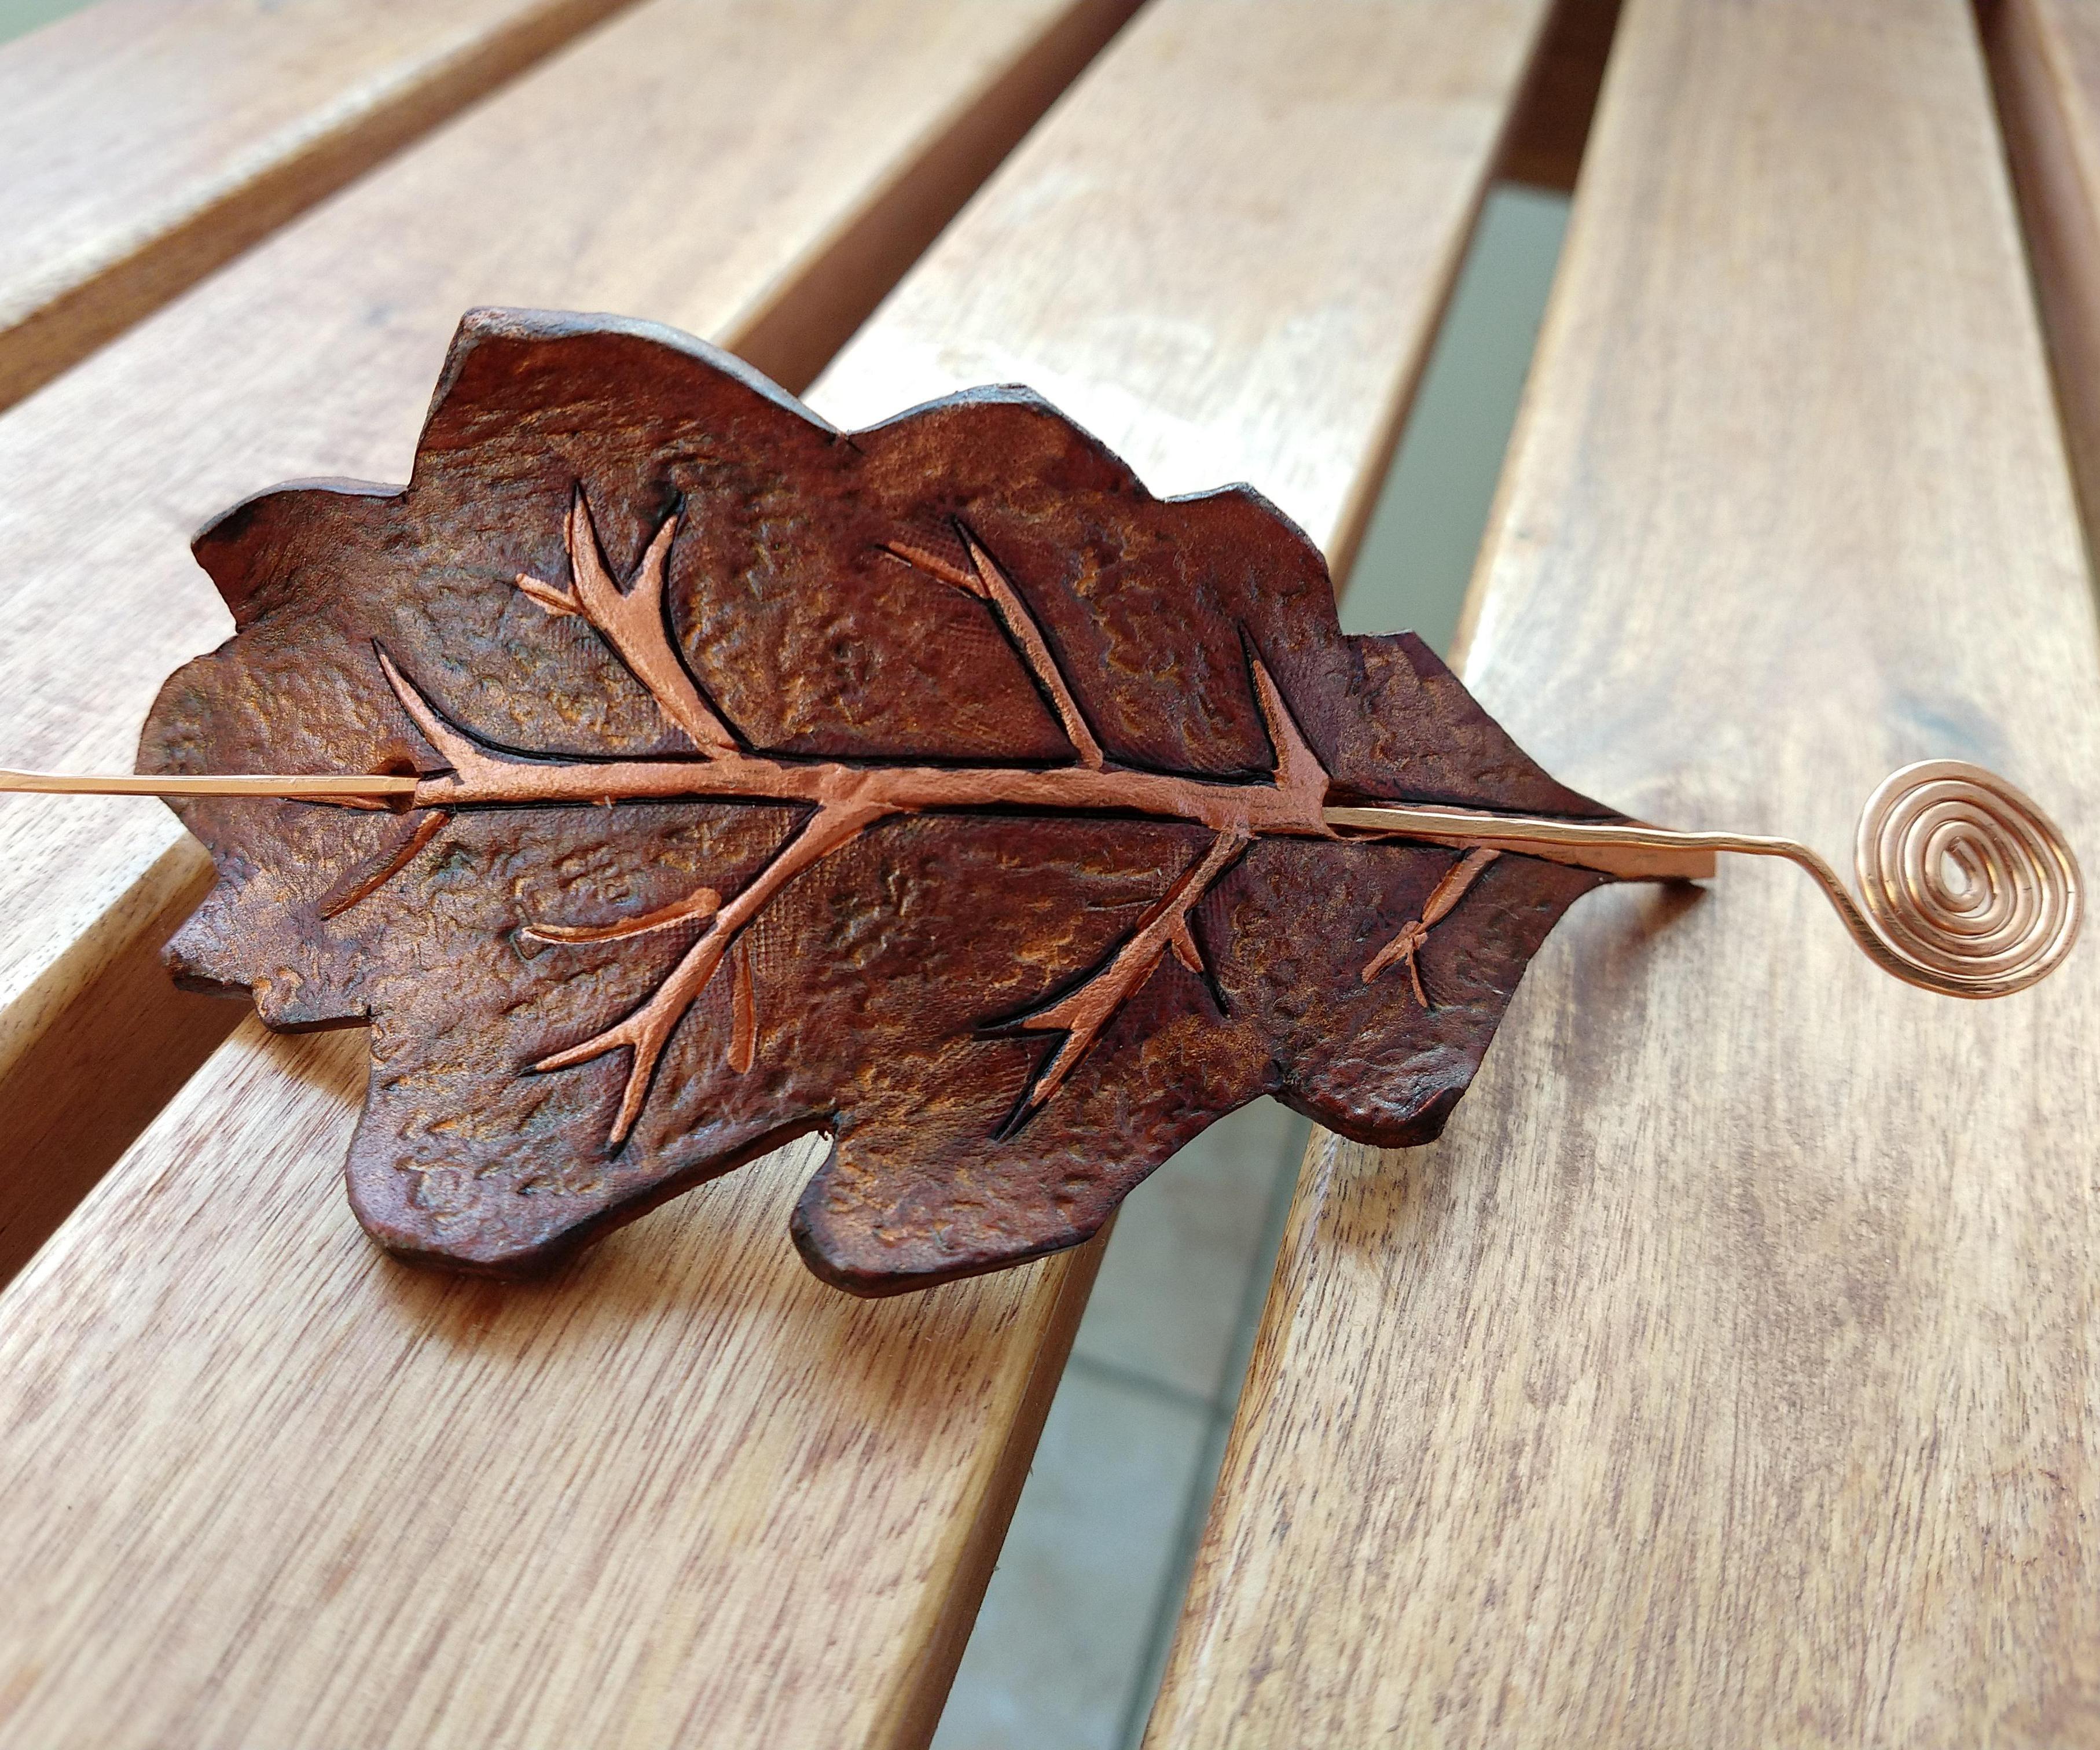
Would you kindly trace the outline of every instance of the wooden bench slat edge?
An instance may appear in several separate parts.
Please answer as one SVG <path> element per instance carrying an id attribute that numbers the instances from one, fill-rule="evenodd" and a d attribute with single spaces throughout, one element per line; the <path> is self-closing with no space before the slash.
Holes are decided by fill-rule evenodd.
<path id="1" fill-rule="evenodd" d="M 1992 0 L 1979 10 L 2010 166 L 2018 199 L 2070 454 L 2089 531 L 2100 525 L 2100 37 L 2089 13 L 2054 0 Z"/>
<path id="2" fill-rule="evenodd" d="M 17 401 L 298 214 L 633 0 L 504 0 L 464 33 L 411 9 L 391 8 L 372 19 L 375 36 L 401 31 L 404 19 L 414 21 L 398 56 L 320 91 L 300 113 L 272 115 L 254 139 L 227 146 L 214 172 L 171 184 L 158 176 L 164 143 L 139 138 L 108 172 L 137 203 L 122 218 L 112 214 L 92 242 L 74 238 L 59 262 L 14 261 L 0 287 L 0 409 Z M 137 34 L 172 27 L 215 32 L 229 61 L 262 51 L 255 33 L 274 33 L 257 84 L 284 84 L 283 59 L 313 19 L 307 8 L 244 9 L 244 16 L 155 17 L 161 0 L 106 0 L 0 51 L 0 89 L 33 102 L 70 84 L 85 88 L 86 103 L 120 104 L 128 117 L 151 112 L 157 97 L 150 64 L 143 89 L 117 86 L 114 60 Z M 9 155 L 17 195 L 33 187 L 39 148 L 77 156 L 79 146 L 61 130 L 49 130 Z"/>
<path id="3" fill-rule="evenodd" d="M 2091 961 L 2005 1004 L 1959 1005 L 1882 985 L 1799 893 L 1759 897 L 1741 875 L 1700 902 L 1595 897 L 1555 932 L 1443 1144 L 1388 1157 L 1317 1135 L 1300 1184 L 1147 1747 L 1372 1739 L 1761 1744 L 1802 1730 L 1847 1743 L 2075 1731 L 2099 1624 L 2093 1478 L 2074 1407 L 2094 1391 L 2093 1342 L 2067 1304 L 2096 1248 L 2085 1155 L 2100 1116 L 2066 1045 L 2095 1028 Z M 1804 696 L 1796 714 L 1833 737 L 1799 789 L 1775 792 L 1767 743 L 1688 709 L 1663 741 L 1608 697 L 1577 707 L 1588 663 L 1621 686 L 1699 670 L 1703 650 L 1647 650 L 1636 637 L 1719 586 L 1679 533 L 1696 500 L 1738 542 L 1727 488 L 1663 482 L 1617 516 L 1617 549 L 1555 505 L 1629 490 L 1612 464 L 1629 421 L 1664 417 L 1614 404 L 1613 372 L 1660 387 L 1734 346 L 1723 324 L 1687 352 L 1681 325 L 1652 324 L 1646 366 L 1607 313 L 1621 294 L 1636 313 L 1665 245 L 1608 249 L 1596 227 L 1684 209 L 1660 166 L 1761 164 L 1749 148 L 1673 135 L 1657 116 L 1698 103 L 1687 45 L 1696 28 L 1791 31 L 1804 107 L 1866 71 L 1867 7 L 1719 11 L 1629 0 L 1534 371 L 1469 603 L 1471 683 L 1553 769 L 1653 818 L 1767 802 L 1836 849 L 1867 785 L 1846 735 L 1899 757 L 1950 725 L 1877 715 L 1868 685 Z M 2087 767 L 2096 738 L 2093 613 L 1963 7 L 1884 18 L 1926 37 L 1952 114 L 1946 136 L 1894 115 L 1858 118 L 1851 139 L 1968 147 L 1961 177 L 1915 174 L 1978 226 L 1974 258 L 1943 249 L 1921 298 L 1963 298 L 1977 261 L 1998 302 L 1964 337 L 2001 348 L 2005 372 L 1961 403 L 1996 420 L 1966 450 L 1893 455 L 1881 485 L 1965 495 L 1984 536 L 1956 555 L 1912 545 L 1916 600 L 1880 575 L 1892 645 L 2023 725 L 2005 752 L 2082 845 L 2100 825 Z M 1890 1185 L 1960 1153 L 1979 1239 L 1950 1219 L 1899 1271 L 1874 1232 L 1802 1265 L 1768 1313 L 1693 1343 L 1677 1333 L 1726 1309 L 1732 1245 L 1724 1160 L 1703 1157 L 1647 1184 L 1644 1169 L 1693 1126 L 1692 1075 L 1641 1101 L 1643 1050 L 1705 1059 L 1709 1081 L 1833 1009 L 1852 1021 L 1829 1047 L 1856 1080 L 1843 1100 L 1771 1072 L 1772 1125 L 1841 1124 L 1846 1108 L 1884 1114 Z M 1814 1301 L 1850 1342 L 1908 1289 L 1917 1399 L 1887 1395 L 1905 1352 L 1882 1351 L 1856 1386 L 1805 1376 L 1820 1422 L 1800 1424 L 1722 1389 L 1733 1356 L 1768 1391 Z M 1853 1598 L 1832 1493 L 1854 1527 L 1884 1519 L 1883 1598 Z M 1781 1465 L 1833 1479 L 1802 1501 L 1798 1538 L 1754 1515 L 1776 1508 L 1761 1472 Z M 1767 616 L 1804 611 L 1850 575 L 1803 580 L 1776 557 Z M 1735 1497 L 1692 1469 L 1701 1439 L 1723 1443 L 1732 1416 L 1740 1440 Z M 1922 358 L 1936 356 L 1914 311 L 1875 305 L 1872 285 L 1855 295 Z M 1678 407 L 1743 428 L 1727 389 L 1687 390 Z M 1817 1191 L 1813 1172 L 1770 1192 L 1767 1220 Z M 1914 1058 L 1941 1098 L 1937 1135 L 1911 1109 L 1933 1094 L 1901 1071 Z M 1835 1142 L 1831 1171 L 1876 1148 L 1871 1123 Z M 1758 969 L 1784 963 L 1809 1003 L 1789 1009 Z M 1586 588 L 1626 641 L 1612 646 L 1576 606 Z M 1616 1230 L 1569 1232 L 1607 1194 Z M 1958 1104 L 1983 1091 L 2004 1127 L 1980 1126 Z M 1608 1322 L 1590 1301 L 1609 1285 L 1633 1305 Z M 1666 523 L 1675 544 L 1640 544 L 1643 520 Z M 1643 1268 L 1669 1273 L 1670 1294 L 1639 1293 Z M 1555 1210 L 1560 1232 L 1510 1233 Z M 2008 1320 L 2002 1351 L 1970 1320 Z M 1579 1069 L 1631 1109 L 1604 1110 Z M 1577 1405 L 1648 1404 L 1643 1420 Z M 1810 125 L 1775 96 L 1776 127 Z M 1800 1245 L 1813 1221 L 1763 1242 Z M 1880 1467 L 1846 1450 L 1851 1426 Z M 1715 211 L 1743 201 L 1716 182 Z"/>

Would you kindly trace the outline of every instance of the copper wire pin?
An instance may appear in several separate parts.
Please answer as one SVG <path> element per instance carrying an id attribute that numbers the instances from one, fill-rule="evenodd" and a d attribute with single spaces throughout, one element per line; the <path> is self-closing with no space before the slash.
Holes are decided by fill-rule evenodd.
<path id="1" fill-rule="evenodd" d="M 2076 862 L 2054 824 L 2024 795 L 1980 766 L 1942 760 L 1908 765 L 1888 777 L 1869 799 L 1855 837 L 1857 900 L 1825 859 L 1806 844 L 1789 839 L 1400 804 L 1326 807 L 1326 825 L 1352 835 L 1533 855 L 1630 879 L 1701 879 L 1713 875 L 1718 853 L 1776 857 L 1794 862 L 1815 879 L 1861 950 L 1896 978 L 1947 994 L 1979 999 L 2014 993 L 2047 976 L 2071 949 L 2082 919 L 2082 880 Z M 250 797 L 392 804 L 412 802 L 423 780 L 412 774 L 59 775 L 0 770 L 0 792 Z"/>

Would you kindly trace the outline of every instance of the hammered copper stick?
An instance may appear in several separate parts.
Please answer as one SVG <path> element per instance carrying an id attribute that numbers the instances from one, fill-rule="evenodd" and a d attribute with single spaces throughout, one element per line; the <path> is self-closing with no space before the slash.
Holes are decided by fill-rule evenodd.
<path id="1" fill-rule="evenodd" d="M 2071 948 L 2080 909 L 2076 865 L 2041 812 L 1987 772 L 1944 760 L 1899 771 L 1870 800 L 1856 847 L 1860 897 L 1794 841 L 1648 827 L 1558 783 L 1524 755 L 1418 638 L 1342 634 L 1324 562 L 1299 531 L 1248 487 L 1160 500 L 1114 456 L 1025 390 L 977 390 L 844 434 L 729 356 L 665 329 L 538 312 L 479 312 L 461 325 L 407 488 L 290 486 L 239 505 L 199 536 L 196 552 L 235 615 L 236 637 L 170 677 L 146 726 L 137 778 L 0 777 L 0 787 L 161 794 L 212 849 L 220 881 L 167 951 L 185 984 L 249 994 L 271 1026 L 373 1023 L 372 1074 L 347 1171 L 354 1206 L 373 1236 L 402 1255 L 492 1272 L 532 1268 L 795 1135 L 821 1130 L 834 1144 L 792 1223 L 810 1267 L 855 1293 L 892 1293 L 1026 1260 L 1095 1233 L 1129 1189 L 1217 1117 L 1267 1093 L 1346 1135 L 1389 1147 L 1433 1138 L 1466 1090 L 1528 961 L 1568 906 L 1606 880 L 1702 879 L 1720 851 L 1788 857 L 1810 871 L 1864 950 L 1898 977 L 1961 996 L 2004 994 L 2044 976 Z"/>
<path id="2" fill-rule="evenodd" d="M 1510 850 L 1630 879 L 1696 880 L 1713 876 L 1716 853 L 1786 858 L 1811 873 L 1862 950 L 1886 971 L 1907 982 L 1946 994 L 1978 998 L 2005 995 L 2033 985 L 2059 963 L 2075 941 L 2083 913 L 2078 866 L 2055 827 L 2030 800 L 1983 769 L 1958 761 L 1925 761 L 1898 770 L 1874 791 L 1856 833 L 1855 868 L 1864 910 L 1825 859 L 1806 844 L 1781 837 L 1593 823 L 1429 807 L 1335 806 L 1321 809 L 1322 824 L 1345 833 L 1473 849 L 1413 923 L 1365 966 L 1366 979 L 1412 954 L 1493 856 Z M 351 800 L 427 807 L 424 779 L 394 776 L 237 776 L 153 779 L 119 775 L 72 777 L 0 771 L 0 791 L 182 796 L 273 796 L 307 800 Z"/>

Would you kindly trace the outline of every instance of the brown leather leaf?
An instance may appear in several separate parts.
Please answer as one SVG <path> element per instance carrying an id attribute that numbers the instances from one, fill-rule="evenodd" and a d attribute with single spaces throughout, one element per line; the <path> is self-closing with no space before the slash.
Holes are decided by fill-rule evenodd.
<path id="1" fill-rule="evenodd" d="M 488 1271 L 527 1268 L 800 1132 L 828 1131 L 835 1150 L 800 1202 L 794 1235 L 812 1269 L 856 1293 L 888 1293 L 1006 1265 L 1085 1240 L 1131 1188 L 1215 1118 L 1266 1092 L 1350 1137 L 1394 1145 L 1434 1136 L 1472 1076 L 1525 963 L 1565 907 L 1602 876 L 1527 857 L 1334 836 L 1321 807 L 1378 799 L 1615 819 L 1530 763 L 1416 638 L 1343 637 L 1323 559 L 1298 528 L 1247 487 L 1159 500 L 1114 455 L 1026 390 L 981 390 L 841 434 L 731 357 L 672 331 L 601 319 L 483 311 L 461 324 L 405 489 L 329 482 L 282 487 L 228 511 L 195 546 L 236 619 L 236 636 L 170 678 L 145 728 L 143 772 L 412 770 L 426 777 L 411 812 L 243 799 L 178 804 L 216 860 L 218 884 L 168 950 L 186 981 L 249 992 L 272 1027 L 370 1025 L 372 1076 L 348 1170 L 360 1219 L 396 1253 Z"/>

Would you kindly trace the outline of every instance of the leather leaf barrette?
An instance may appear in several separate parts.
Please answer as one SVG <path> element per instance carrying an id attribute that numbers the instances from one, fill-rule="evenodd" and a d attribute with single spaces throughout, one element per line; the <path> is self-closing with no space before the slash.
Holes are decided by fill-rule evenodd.
<path id="1" fill-rule="evenodd" d="M 347 1171 L 359 1219 L 394 1252 L 474 1270 L 529 1269 L 801 1132 L 827 1131 L 834 1149 L 799 1203 L 793 1235 L 813 1270 L 857 1294 L 891 1293 L 1022 1261 L 1086 1239 L 1133 1186 L 1217 1117 L 1267 1093 L 1351 1138 L 1394 1146 L 1433 1138 L 1470 1082 L 1527 963 L 1568 906 L 1604 880 L 1703 877 L 1718 849 L 1788 857 L 1809 868 L 1863 947 L 1898 976 L 1957 995 L 1997 995 L 2040 978 L 2068 951 L 2080 919 L 2076 866 L 2034 804 L 1986 772 L 1943 760 L 1897 774 L 1870 803 L 1858 847 L 1864 910 L 1820 858 L 1790 841 L 1645 827 L 1560 785 L 1525 756 L 1418 638 L 1343 635 L 1322 557 L 1287 518 L 1247 487 L 1162 500 L 1090 436 L 1025 390 L 981 390 L 841 434 L 731 357 L 672 331 L 600 318 L 478 311 L 456 337 L 406 488 L 324 482 L 278 487 L 225 513 L 195 543 L 238 630 L 168 681 L 144 730 L 135 779 L 7 778 L 7 785 L 163 793 L 214 856 L 218 885 L 166 951 L 184 983 L 250 994 L 271 1026 L 370 1025 L 371 1078 Z"/>

